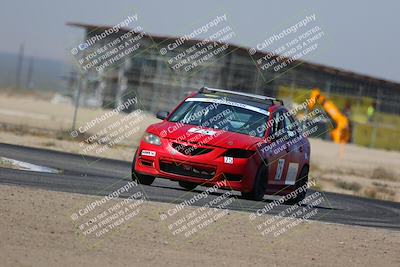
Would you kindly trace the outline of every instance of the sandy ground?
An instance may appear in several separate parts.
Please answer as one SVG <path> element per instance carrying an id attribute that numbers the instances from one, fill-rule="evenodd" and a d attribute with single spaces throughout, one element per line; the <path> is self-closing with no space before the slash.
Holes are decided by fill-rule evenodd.
<path id="1" fill-rule="evenodd" d="M 311 174 L 317 178 L 322 190 L 327 191 L 370 197 L 387 200 L 396 201 L 400 201 L 400 171 L 399 167 L 400 159 L 400 153 L 395 151 L 388 151 L 357 146 L 352 144 L 340 145 L 317 139 L 310 139 L 311 147 Z"/>
<path id="2" fill-rule="evenodd" d="M 203 229 L 192 238 L 175 237 L 159 217 L 175 206 L 166 203 L 144 202 L 139 207 L 140 212 L 126 223 L 118 226 L 102 237 L 85 236 L 71 217 L 73 212 L 100 198 L 98 197 L 0 185 L 0 252 L 1 266 L 91 266 L 95 265 L 106 266 L 178 266 L 187 265 L 191 266 L 218 265 L 246 266 L 250 265 L 263 266 L 315 266 L 400 266 L 400 234 L 394 231 L 323 223 L 319 222 L 304 222 L 278 237 L 263 237 L 254 222 L 250 222 L 248 213 L 229 211 L 225 216 Z M 349 145 L 343 148 L 329 142 L 311 139 L 312 176 L 317 177 L 318 187 L 323 190 L 400 201 L 400 175 L 397 167 L 400 160 L 400 153 L 365 148 Z M 78 140 L 69 136 L 73 108 L 66 104 L 54 104 L 48 101 L 32 97 L 23 97 L 12 95 L 0 95 L 0 142 L 44 148 L 76 153 L 83 152 Z M 141 136 L 138 132 L 101 154 L 89 151 L 89 155 L 130 161 Z M 80 109 L 78 116 L 78 125 L 82 125 L 107 112 L 99 109 Z M 140 122 L 140 130 L 158 120 L 146 113 L 146 119 Z M 197 212 L 198 208 L 187 207 L 181 212 L 187 215 Z M 113 120 L 122 120 L 126 115 L 117 115 Z M 104 125 L 98 125 L 94 131 L 100 131 Z M 113 200 L 109 204 L 120 203 L 121 200 Z"/>
<path id="3" fill-rule="evenodd" d="M 79 138 L 71 138 L 70 131 L 72 121 L 73 107 L 67 104 L 53 103 L 42 98 L 9 94 L 2 93 L 0 97 L 0 142 L 58 150 L 69 152 L 130 161 L 144 131 L 147 126 L 158 121 L 152 114 L 144 113 L 140 121 L 129 128 L 138 127 L 137 131 L 109 149 L 100 153 L 90 150 L 83 153 L 84 148 L 79 145 Z M 311 175 L 317 178 L 318 184 L 317 189 L 334 192 L 375 198 L 394 201 L 400 201 L 400 168 L 398 168 L 400 160 L 400 152 L 366 148 L 350 144 L 341 146 L 326 141 L 315 139 L 310 139 L 311 145 Z M 84 108 L 79 108 L 77 126 L 79 127 L 105 114 L 108 110 Z M 118 114 L 90 129 L 91 134 L 97 133 L 114 122 L 123 120 L 128 114 Z"/>
<path id="4" fill-rule="evenodd" d="M 66 103 L 57 103 L 38 97 L 0 93 L 0 122 L 33 127 L 37 127 L 54 130 L 70 130 L 72 125 L 74 110 L 74 106 Z M 97 117 L 98 117 L 111 110 L 104 110 L 100 108 L 88 108 L 80 107 L 78 111 L 77 122 L 77 127 L 81 126 Z M 101 123 L 92 129 L 92 131 L 98 130 L 111 122 L 106 120 L 103 124 Z M 114 120 L 122 118 L 127 115 L 116 115 L 111 118 Z"/>
<path id="5" fill-rule="evenodd" d="M 249 221 L 249 214 L 241 212 L 230 212 L 212 227 L 203 229 L 199 237 L 181 240 L 174 236 L 160 220 L 160 214 L 171 208 L 171 204 L 144 202 L 140 209 L 140 213 L 130 221 L 128 225 L 117 227 L 112 235 L 101 237 L 101 242 L 95 244 L 91 239 L 86 237 L 76 229 L 70 217 L 71 211 L 100 198 L 76 194 L 53 192 L 28 188 L 0 185 L 1 212 L 0 221 L 0 257 L 2 266 L 178 266 L 252 266 L 364 266 L 400 266 L 400 233 L 394 231 L 351 226 L 336 225 L 317 222 L 304 222 L 289 231 L 275 238 L 267 238 L 262 236 Z M 194 208 L 185 208 L 184 212 L 191 212 Z"/>

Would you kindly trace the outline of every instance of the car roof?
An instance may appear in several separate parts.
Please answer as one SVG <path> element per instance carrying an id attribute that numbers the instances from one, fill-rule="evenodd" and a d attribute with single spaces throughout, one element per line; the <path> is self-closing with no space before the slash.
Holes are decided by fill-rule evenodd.
<path id="1" fill-rule="evenodd" d="M 235 102 L 248 105 L 262 109 L 268 111 L 268 110 L 270 106 L 275 105 L 270 101 L 253 98 L 247 97 L 248 96 L 235 95 L 219 93 L 198 93 L 190 97 L 193 98 L 203 98 L 218 99 Z"/>

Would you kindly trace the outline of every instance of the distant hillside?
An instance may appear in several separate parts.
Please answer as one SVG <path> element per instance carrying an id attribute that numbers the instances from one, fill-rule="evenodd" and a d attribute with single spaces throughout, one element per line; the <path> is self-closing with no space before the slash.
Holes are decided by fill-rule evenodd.
<path id="1" fill-rule="evenodd" d="M 55 90 L 59 91 L 64 89 L 66 86 L 66 82 L 62 80 L 62 77 L 68 73 L 69 68 L 64 62 L 50 59 L 33 58 L 32 84 L 34 89 Z M 0 53 L 0 87 L 14 87 L 16 83 L 16 72 L 18 56 L 17 54 Z M 28 67 L 30 59 L 30 56 L 25 55 L 23 61 L 21 77 L 21 87 L 27 88 L 27 79 Z"/>

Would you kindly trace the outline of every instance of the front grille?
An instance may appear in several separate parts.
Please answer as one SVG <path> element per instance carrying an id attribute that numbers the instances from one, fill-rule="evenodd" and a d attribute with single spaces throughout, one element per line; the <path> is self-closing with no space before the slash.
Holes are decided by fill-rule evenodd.
<path id="1" fill-rule="evenodd" d="M 223 176 L 225 180 L 230 181 L 240 181 L 242 180 L 242 176 L 241 175 L 237 175 L 226 173 L 224 173 Z"/>
<path id="2" fill-rule="evenodd" d="M 214 176 L 216 171 L 215 167 L 200 166 L 196 166 L 185 163 L 179 163 L 164 161 L 160 161 L 160 170 L 164 172 L 169 173 L 185 176 L 206 179 L 212 179 Z"/>
<path id="3" fill-rule="evenodd" d="M 255 151 L 239 149 L 229 149 L 229 150 L 225 152 L 224 156 L 236 158 L 248 158 L 252 156 L 255 152 Z"/>
<path id="4" fill-rule="evenodd" d="M 193 145 L 185 145 L 177 143 L 173 142 L 175 143 L 172 143 L 172 147 L 176 150 L 183 154 L 187 156 L 193 156 L 202 155 L 208 153 L 212 151 L 212 149 L 207 148 L 203 148 L 197 147 Z"/>

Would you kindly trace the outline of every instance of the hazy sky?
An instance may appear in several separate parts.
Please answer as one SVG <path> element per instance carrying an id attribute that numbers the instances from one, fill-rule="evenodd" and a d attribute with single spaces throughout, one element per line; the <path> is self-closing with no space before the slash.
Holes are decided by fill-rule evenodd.
<path id="1" fill-rule="evenodd" d="M 146 32 L 161 35 L 173 35 L 177 36 L 191 32 L 196 26 L 200 26 L 216 16 L 226 13 L 236 34 L 233 43 L 249 47 L 253 46 L 285 26 L 290 22 L 309 14 L 316 14 L 318 23 L 329 38 L 327 48 L 309 55 L 306 60 L 400 82 L 400 53 L 399 49 L 400 39 L 400 1 L 374 1 L 373 3 L 365 1 L 292 1 L 292 3 L 280 1 L 217 1 L 213 0 L 191 1 L 127 1 L 99 0 L 95 1 L 69 0 L 60 1 L 54 0 L 1 0 L 0 7 L 1 35 L 0 52 L 17 53 L 20 42 L 25 42 L 26 54 L 46 58 L 69 60 L 68 48 L 76 41 L 83 38 L 83 30 L 66 26 L 65 22 L 78 22 L 107 25 L 114 25 L 130 14 L 138 13 L 140 23 Z"/>

